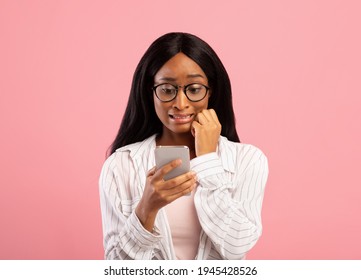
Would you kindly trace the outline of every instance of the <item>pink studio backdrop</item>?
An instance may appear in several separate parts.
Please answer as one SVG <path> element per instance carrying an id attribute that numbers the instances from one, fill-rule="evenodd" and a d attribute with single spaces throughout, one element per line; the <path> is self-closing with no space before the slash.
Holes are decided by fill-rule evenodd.
<path id="1" fill-rule="evenodd" d="M 0 185 L 0 259 L 103 259 L 101 223 L 98 194 L 98 177 L 107 149 L 116 133 L 126 104 L 133 72 L 142 54 L 155 38 L 169 31 L 184 31 L 194 33 L 209 42 L 219 54 L 231 77 L 238 131 L 242 141 L 259 147 L 268 155 L 270 170 L 263 210 L 264 234 L 247 258 L 254 259 L 361 259 L 361 178 L 360 173 L 361 137 L 360 128 L 361 82 L 360 1 L 352 1 L 286 1 L 230 1 L 188 0 L 180 2 L 159 1 L 24 1 L 0 0 L 0 125 L 1 130 Z"/>

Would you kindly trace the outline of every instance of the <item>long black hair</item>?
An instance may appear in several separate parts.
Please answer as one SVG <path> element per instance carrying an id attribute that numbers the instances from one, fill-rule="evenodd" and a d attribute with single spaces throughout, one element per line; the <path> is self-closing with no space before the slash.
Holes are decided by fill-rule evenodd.
<path id="1" fill-rule="evenodd" d="M 116 149 L 126 145 L 144 140 L 154 134 L 158 134 L 162 133 L 162 124 L 155 112 L 152 88 L 154 84 L 154 77 L 160 68 L 170 59 L 178 53 L 182 52 L 197 63 L 207 76 L 208 82 L 212 92 L 209 99 L 208 108 L 213 108 L 216 112 L 222 127 L 221 135 L 226 136 L 229 140 L 240 143 L 235 126 L 235 120 L 232 102 L 231 84 L 227 73 L 222 63 L 216 53 L 206 42 L 194 35 L 186 33 L 176 32 L 164 34 L 152 43 L 141 59 L 135 71 L 133 78 L 127 106 L 117 135 L 110 148 L 109 155 L 116 151 Z"/>

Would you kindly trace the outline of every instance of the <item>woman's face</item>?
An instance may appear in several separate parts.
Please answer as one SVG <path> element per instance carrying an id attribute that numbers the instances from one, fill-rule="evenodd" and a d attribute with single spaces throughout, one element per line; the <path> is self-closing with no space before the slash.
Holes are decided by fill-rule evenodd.
<path id="1" fill-rule="evenodd" d="M 205 74 L 198 64 L 183 53 L 178 53 L 164 64 L 156 74 L 154 78 L 154 85 L 158 85 L 164 83 L 169 83 L 175 85 L 182 86 L 178 91 L 176 98 L 169 102 L 161 102 L 154 93 L 154 104 L 157 115 L 163 125 L 163 134 L 173 133 L 177 134 L 182 133 L 189 133 L 191 129 L 191 125 L 195 117 L 199 112 L 208 107 L 209 93 L 201 101 L 195 102 L 189 101 L 183 91 L 183 86 L 196 83 L 208 86 L 208 80 Z"/>

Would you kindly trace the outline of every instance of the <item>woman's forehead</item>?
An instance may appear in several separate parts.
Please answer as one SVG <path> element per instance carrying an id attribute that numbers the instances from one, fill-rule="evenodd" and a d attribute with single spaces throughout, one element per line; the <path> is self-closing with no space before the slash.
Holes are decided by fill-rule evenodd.
<path id="1" fill-rule="evenodd" d="M 179 53 L 174 56 L 165 63 L 159 70 L 156 74 L 155 77 L 156 80 L 163 80 L 174 81 L 180 78 L 195 79 L 199 78 L 200 79 L 206 79 L 206 75 L 200 66 L 193 60 L 184 54 L 183 53 Z"/>

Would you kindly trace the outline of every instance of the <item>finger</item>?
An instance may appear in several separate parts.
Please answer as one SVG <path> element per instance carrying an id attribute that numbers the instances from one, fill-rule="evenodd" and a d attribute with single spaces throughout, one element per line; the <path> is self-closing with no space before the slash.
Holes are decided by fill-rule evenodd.
<path id="1" fill-rule="evenodd" d="M 205 109 L 201 111 L 201 112 L 208 121 L 212 121 L 213 119 L 209 111 L 210 110 Z"/>
<path id="2" fill-rule="evenodd" d="M 156 170 L 156 166 L 155 166 L 147 172 L 147 177 L 152 176 L 155 174 Z"/>
<path id="3" fill-rule="evenodd" d="M 197 185 L 196 177 L 192 179 L 187 181 L 179 185 L 174 185 L 171 187 L 166 189 L 164 186 L 168 183 L 163 183 L 161 187 L 161 189 L 159 189 L 160 193 L 160 197 L 162 201 L 166 204 L 168 204 L 172 202 L 176 199 L 182 196 L 191 192 Z"/>
<path id="4" fill-rule="evenodd" d="M 195 182 L 196 180 L 196 174 L 194 171 L 190 171 L 190 172 L 185 173 L 178 176 L 170 179 L 164 182 L 163 187 L 165 189 L 171 189 L 180 186 L 185 183 L 192 181 Z"/>
<path id="5" fill-rule="evenodd" d="M 198 129 L 201 128 L 201 124 L 199 122 L 195 121 L 193 121 L 191 126 L 191 130 L 194 137 L 195 137 L 195 134 Z"/>
<path id="6" fill-rule="evenodd" d="M 195 179 L 191 179 L 179 185 L 167 189 L 163 189 L 163 196 L 170 202 L 179 197 L 190 192 L 197 185 L 197 181 Z"/>
<path id="7" fill-rule="evenodd" d="M 210 109 L 208 110 L 210 114 L 210 115 L 215 122 L 219 124 L 220 124 L 218 117 L 214 109 Z"/>
<path id="8" fill-rule="evenodd" d="M 205 124 L 209 121 L 208 120 L 204 113 L 202 112 L 204 111 L 200 112 L 199 112 L 196 117 L 196 120 L 201 124 Z"/>
<path id="9" fill-rule="evenodd" d="M 202 110 L 202 112 L 201 112 L 207 120 L 209 122 L 219 123 L 218 118 L 214 110 L 212 109 L 208 109 L 206 110 Z"/>
<path id="10" fill-rule="evenodd" d="M 188 194 L 196 188 L 197 184 L 196 182 L 188 182 L 186 183 L 181 185 L 171 191 L 170 192 L 168 197 L 169 201 L 173 201 L 183 196 Z"/>
<path id="11" fill-rule="evenodd" d="M 179 159 L 177 159 L 172 161 L 158 169 L 154 175 L 154 178 L 157 179 L 163 179 L 164 175 L 165 175 L 180 165 L 181 165 L 182 161 Z"/>
<path id="12" fill-rule="evenodd" d="M 202 112 L 205 117 L 207 120 L 207 124 L 213 124 L 217 126 L 217 127 L 221 127 L 221 125 L 219 121 L 215 111 L 212 109 L 208 109 L 210 110 L 203 110 Z M 206 124 L 205 122 L 204 124 Z"/>

